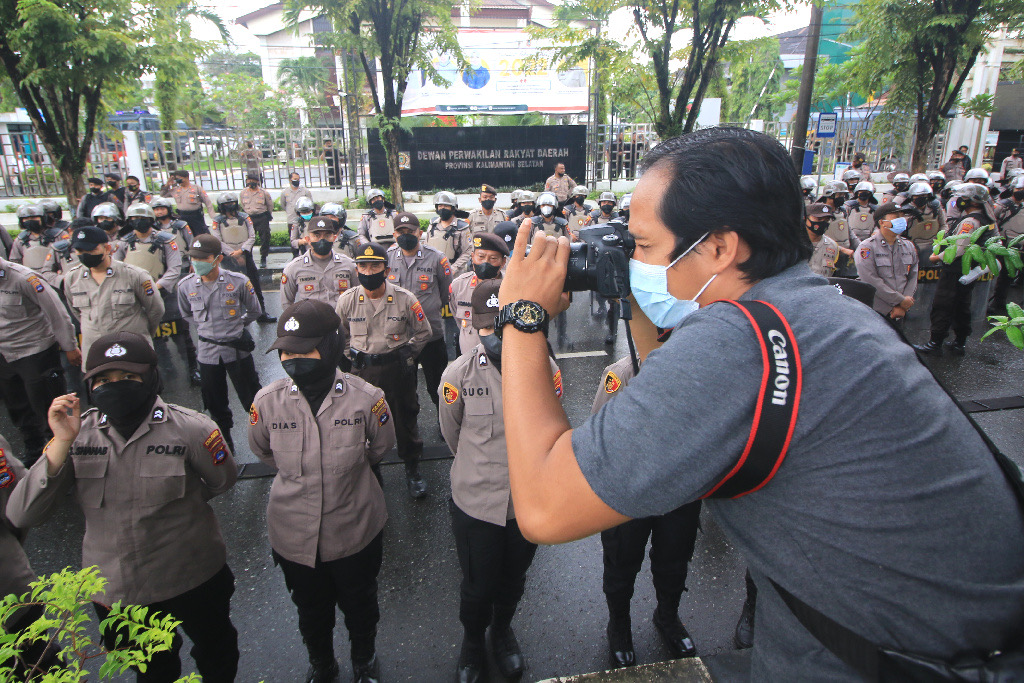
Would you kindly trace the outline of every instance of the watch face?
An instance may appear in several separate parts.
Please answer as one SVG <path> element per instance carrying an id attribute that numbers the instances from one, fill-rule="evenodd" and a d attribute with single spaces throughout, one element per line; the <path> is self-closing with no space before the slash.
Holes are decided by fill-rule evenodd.
<path id="1" fill-rule="evenodd" d="M 522 301 L 517 303 L 513 311 L 514 315 L 522 324 L 529 325 L 536 325 L 541 323 L 543 319 L 542 312 L 537 305 L 531 302 Z"/>

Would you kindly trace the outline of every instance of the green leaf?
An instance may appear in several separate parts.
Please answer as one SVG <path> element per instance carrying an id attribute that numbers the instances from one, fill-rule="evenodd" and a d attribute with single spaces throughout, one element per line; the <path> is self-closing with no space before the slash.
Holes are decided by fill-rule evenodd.
<path id="1" fill-rule="evenodd" d="M 1021 306 L 1013 302 L 1009 302 L 1007 305 L 1007 312 L 1010 318 L 1015 318 L 1019 317 L 1024 316 L 1024 309 L 1021 308 Z"/>
<path id="2" fill-rule="evenodd" d="M 970 238 L 972 244 L 977 243 L 978 239 L 983 235 L 989 230 L 989 226 L 981 226 L 971 233 Z"/>
<path id="3" fill-rule="evenodd" d="M 984 341 L 986 338 L 1000 330 L 1000 328 L 996 327 L 994 327 L 985 332 L 981 338 L 981 341 Z"/>
<path id="4" fill-rule="evenodd" d="M 1012 248 L 1016 247 L 1024 241 L 1024 233 L 1014 238 L 1009 242 L 1007 246 Z"/>
<path id="5" fill-rule="evenodd" d="M 1021 254 L 1015 250 L 1011 250 L 1008 256 L 1009 262 L 1011 262 L 1017 270 L 1021 270 L 1024 266 L 1024 260 L 1022 260 Z"/>
<path id="6" fill-rule="evenodd" d="M 989 272 L 995 276 L 999 273 L 1000 269 L 998 260 L 994 254 L 990 250 L 985 250 L 983 253 L 985 263 L 989 270 Z"/>
<path id="7" fill-rule="evenodd" d="M 964 276 L 968 275 L 971 269 L 971 262 L 972 260 L 969 254 L 965 254 L 961 261 L 962 265 L 962 273 Z"/>
<path id="8" fill-rule="evenodd" d="M 952 245 L 947 247 L 943 254 L 942 261 L 947 265 L 951 265 L 956 258 L 957 247 Z"/>
<path id="9" fill-rule="evenodd" d="M 1012 326 L 1005 328 L 1005 330 L 1007 337 L 1013 345 L 1019 349 L 1024 350 L 1024 334 L 1019 327 L 1014 327 Z"/>
<path id="10" fill-rule="evenodd" d="M 1007 274 L 1011 279 L 1015 279 L 1017 275 L 1018 269 L 1011 261 L 1009 258 L 1005 262 Z"/>

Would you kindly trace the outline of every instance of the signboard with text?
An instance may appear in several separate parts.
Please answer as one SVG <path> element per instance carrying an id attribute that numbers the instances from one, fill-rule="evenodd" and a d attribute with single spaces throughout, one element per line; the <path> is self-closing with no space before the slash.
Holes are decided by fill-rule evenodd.
<path id="1" fill-rule="evenodd" d="M 572 126 L 417 127 L 401 133 L 402 184 L 404 189 L 411 191 L 446 189 L 469 189 L 485 183 L 492 185 L 524 187 L 544 182 L 553 172 L 556 163 L 564 163 L 569 176 L 582 183 L 585 176 L 586 126 Z M 384 151 L 376 128 L 367 131 L 371 182 L 375 187 L 386 187 L 388 183 Z"/>
<path id="2" fill-rule="evenodd" d="M 836 134 L 838 115 L 834 113 L 821 113 L 818 117 L 815 136 L 819 138 L 834 138 Z"/>

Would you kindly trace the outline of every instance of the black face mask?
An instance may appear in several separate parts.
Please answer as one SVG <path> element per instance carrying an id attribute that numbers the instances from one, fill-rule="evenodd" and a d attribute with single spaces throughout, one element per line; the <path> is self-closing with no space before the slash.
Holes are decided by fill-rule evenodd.
<path id="1" fill-rule="evenodd" d="M 905 183 L 897 183 L 895 184 L 894 185 L 894 189 L 898 192 L 902 192 L 906 191 L 909 187 L 909 185 Z"/>
<path id="2" fill-rule="evenodd" d="M 101 193 L 102 192 L 102 188 L 98 187 L 90 187 L 90 192 L 95 195 L 97 195 Z"/>
<path id="3" fill-rule="evenodd" d="M 500 370 L 501 368 L 501 360 L 502 340 L 495 334 L 489 335 L 480 335 L 480 342 L 484 347 L 485 353 L 489 360 Z"/>
<path id="4" fill-rule="evenodd" d="M 811 189 L 806 188 L 802 188 L 802 193 L 805 197 L 809 197 L 811 193 Z"/>
<path id="5" fill-rule="evenodd" d="M 584 206 L 585 197 L 581 196 L 578 196 L 574 198 L 575 203 L 580 206 Z"/>
<path id="6" fill-rule="evenodd" d="M 42 225 L 39 221 L 34 220 L 30 221 L 23 221 L 23 228 L 31 232 L 40 232 L 42 229 Z"/>
<path id="7" fill-rule="evenodd" d="M 256 181 L 249 181 L 251 182 L 247 182 L 247 186 L 252 189 L 256 188 L 258 184 Z"/>
<path id="8" fill-rule="evenodd" d="M 293 187 L 298 187 L 300 183 L 300 180 L 291 180 L 290 182 Z"/>
<path id="9" fill-rule="evenodd" d="M 620 213 L 621 217 L 628 222 L 629 218 L 629 211 L 627 208 L 626 210 L 622 210 Z"/>
<path id="10" fill-rule="evenodd" d="M 1024 200 L 1024 190 L 1015 190 L 1012 194 L 1014 199 L 1018 201 Z"/>
<path id="11" fill-rule="evenodd" d="M 920 208 L 925 206 L 928 202 L 928 198 L 923 196 L 917 196 L 912 198 L 912 203 L 916 206 Z"/>
<path id="12" fill-rule="evenodd" d="M 372 291 L 376 290 L 384 284 L 386 277 L 386 271 L 381 271 L 381 272 L 368 275 L 362 273 L 358 273 L 358 280 L 365 290 Z"/>
<path id="13" fill-rule="evenodd" d="M 383 209 L 384 207 L 384 201 L 382 200 L 378 200 L 371 203 L 372 208 L 373 208 L 379 211 Z"/>
<path id="14" fill-rule="evenodd" d="M 133 230 L 143 234 L 148 233 L 153 226 L 154 220 L 149 218 L 133 218 L 129 220 L 129 227 Z"/>
<path id="15" fill-rule="evenodd" d="M 861 192 L 857 194 L 857 198 L 860 200 L 870 201 L 873 197 L 872 193 L 864 191 L 866 192 Z"/>
<path id="16" fill-rule="evenodd" d="M 401 233 L 396 237 L 396 242 L 400 248 L 406 251 L 411 251 L 415 249 L 419 243 L 418 238 L 416 235 L 409 233 Z"/>
<path id="17" fill-rule="evenodd" d="M 821 236 L 828 230 L 829 224 L 828 222 L 811 222 L 808 226 L 809 230 L 816 235 Z"/>
<path id="18" fill-rule="evenodd" d="M 144 406 L 146 412 L 152 404 L 152 389 L 144 383 L 130 380 L 122 380 L 104 383 L 90 392 L 90 402 L 99 410 L 113 420 L 121 420 L 130 416 Z"/>
<path id="19" fill-rule="evenodd" d="M 488 210 L 493 209 L 496 200 L 490 199 L 480 201 L 480 203 L 482 208 Z"/>
<path id="20" fill-rule="evenodd" d="M 500 267 L 486 262 L 484 263 L 474 263 L 473 268 L 474 272 L 479 279 L 492 279 L 498 275 L 500 271 Z"/>
<path id="21" fill-rule="evenodd" d="M 128 185 L 127 187 L 130 192 L 134 193 L 138 191 L 139 190 L 139 186 L 135 185 Z"/>
<path id="22" fill-rule="evenodd" d="M 117 189 L 117 183 L 115 182 L 108 182 L 107 185 L 112 190 Z"/>
<path id="23" fill-rule="evenodd" d="M 282 366 L 285 371 L 300 387 L 308 382 L 318 376 L 321 364 L 321 359 L 315 358 L 294 358 L 282 361 Z"/>
<path id="24" fill-rule="evenodd" d="M 602 213 L 609 216 L 612 211 L 613 207 L 610 205 L 602 205 L 601 208 Z"/>
<path id="25" fill-rule="evenodd" d="M 100 266 L 104 259 L 104 254 L 93 254 L 85 253 L 78 256 L 79 261 L 88 268 L 95 268 Z"/>
<path id="26" fill-rule="evenodd" d="M 845 195 L 834 195 L 834 199 L 836 206 L 841 206 L 847 201 L 848 197 Z"/>
<path id="27" fill-rule="evenodd" d="M 439 218 L 443 221 L 449 221 L 453 216 L 453 210 L 449 209 L 439 209 L 438 214 Z"/>
<path id="28" fill-rule="evenodd" d="M 525 205 L 521 207 L 522 209 L 522 214 L 524 214 L 528 216 L 532 214 L 534 210 L 534 205 Z"/>
<path id="29" fill-rule="evenodd" d="M 312 243 L 312 249 L 317 255 L 324 256 L 330 254 L 333 246 L 333 242 L 326 239 L 321 239 Z"/>

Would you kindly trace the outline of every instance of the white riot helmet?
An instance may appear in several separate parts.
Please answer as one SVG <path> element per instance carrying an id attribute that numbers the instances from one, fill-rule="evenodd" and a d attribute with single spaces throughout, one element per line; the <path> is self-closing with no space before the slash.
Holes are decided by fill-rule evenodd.
<path id="1" fill-rule="evenodd" d="M 176 205 L 173 199 L 165 197 L 155 197 L 150 204 L 155 213 L 156 208 L 163 208 L 167 209 L 167 216 L 173 216 L 176 211 Z"/>
<path id="2" fill-rule="evenodd" d="M 238 195 L 233 192 L 225 192 L 220 194 L 217 200 L 217 210 L 223 214 L 237 212 L 239 207 Z"/>
<path id="3" fill-rule="evenodd" d="M 965 182 L 969 182 L 977 180 L 982 182 L 975 184 L 987 184 L 989 180 L 989 175 L 983 168 L 978 167 L 970 169 L 966 172 L 963 179 Z"/>
<path id="4" fill-rule="evenodd" d="M 923 173 L 917 173 L 910 176 L 907 182 L 911 184 L 920 182 L 927 183 L 929 179 L 927 175 Z M 895 177 L 893 182 L 897 182 Z"/>
<path id="5" fill-rule="evenodd" d="M 987 203 L 990 197 L 988 189 L 983 185 L 975 183 L 962 183 L 953 190 L 953 196 L 958 200 L 962 199 L 968 202 L 983 205 Z"/>
<path id="6" fill-rule="evenodd" d="M 817 186 L 816 181 L 809 176 L 803 176 L 800 180 L 800 186 L 802 191 L 805 196 L 809 196 L 813 193 Z"/>
<path id="7" fill-rule="evenodd" d="M 861 178 L 861 173 L 858 171 L 853 169 L 849 169 L 844 172 L 842 176 L 842 180 L 847 183 L 854 181 L 858 181 L 858 183 Z"/>
<path id="8" fill-rule="evenodd" d="M 1017 174 L 1009 184 L 1009 188 L 1011 191 L 1024 190 L 1024 173 L 1020 174 Z"/>
<path id="9" fill-rule="evenodd" d="M 536 204 L 539 208 L 541 215 L 548 217 L 553 215 L 554 211 L 558 204 L 556 196 L 549 192 L 543 192 L 538 198 Z"/>
<path id="10" fill-rule="evenodd" d="M 623 212 L 627 212 L 629 209 L 631 201 L 631 193 L 623 196 L 621 199 L 619 204 L 620 208 Z"/>
<path id="11" fill-rule="evenodd" d="M 119 221 L 121 217 L 120 211 L 115 204 L 108 202 L 104 202 L 94 207 L 91 216 L 94 222 L 101 218 L 109 218 L 115 221 Z"/>
<path id="12" fill-rule="evenodd" d="M 126 213 L 126 222 L 128 227 L 141 233 L 146 233 L 153 227 L 156 221 L 156 217 L 153 209 L 149 204 L 143 203 L 137 203 L 130 206 Z"/>
<path id="13" fill-rule="evenodd" d="M 516 189 L 511 192 L 511 203 L 514 205 L 518 203 L 522 194 L 522 189 Z"/>
<path id="14" fill-rule="evenodd" d="M 453 209 L 459 208 L 456 196 L 453 193 L 445 191 L 437 192 L 432 200 L 436 210 L 439 205 L 444 204 L 449 206 Z"/>
<path id="15" fill-rule="evenodd" d="M 372 205 L 373 202 L 378 198 L 384 200 L 385 198 L 384 192 L 379 189 L 373 188 L 369 190 L 366 196 L 366 201 L 368 205 Z"/>
<path id="16" fill-rule="evenodd" d="M 309 220 L 312 216 L 315 209 L 314 201 L 307 197 L 297 199 L 295 209 L 297 214 L 304 220 Z"/>
<path id="17" fill-rule="evenodd" d="M 912 203 L 920 208 L 924 206 L 935 198 L 932 186 L 925 182 L 912 183 L 908 191 L 908 195 Z"/>
<path id="18" fill-rule="evenodd" d="M 907 189 L 911 183 L 911 177 L 905 173 L 896 173 L 893 177 L 892 182 L 896 191 L 903 191 Z"/>
<path id="19" fill-rule="evenodd" d="M 524 203 L 535 204 L 536 200 L 535 196 L 533 192 L 528 190 L 522 190 L 519 197 L 519 202 L 522 206 Z"/>
<path id="20" fill-rule="evenodd" d="M 585 197 L 589 195 L 589 191 L 587 187 L 581 185 L 577 185 L 572 191 L 570 196 L 573 197 L 579 196 L 581 195 Z"/>
<path id="21" fill-rule="evenodd" d="M 875 192 L 875 188 L 873 184 L 869 181 L 861 181 L 855 186 L 854 191 L 855 194 L 863 191 L 867 191 L 873 193 Z"/>
<path id="22" fill-rule="evenodd" d="M 826 183 L 823 190 L 823 196 L 827 197 L 836 195 L 837 194 L 848 194 L 849 190 L 847 186 L 843 181 L 835 180 L 831 180 Z"/>
<path id="23" fill-rule="evenodd" d="M 339 204 L 332 202 L 328 202 L 322 206 L 319 212 L 320 215 L 330 215 L 335 217 L 343 228 L 347 220 L 347 210 Z"/>
<path id="24" fill-rule="evenodd" d="M 599 197 L 598 202 L 610 201 L 614 204 L 617 204 L 617 198 L 613 191 L 606 191 L 601 193 Z"/>

